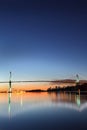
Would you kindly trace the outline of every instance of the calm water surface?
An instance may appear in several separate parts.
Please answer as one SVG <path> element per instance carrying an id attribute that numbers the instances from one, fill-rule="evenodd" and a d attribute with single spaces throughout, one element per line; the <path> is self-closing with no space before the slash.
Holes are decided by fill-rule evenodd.
<path id="1" fill-rule="evenodd" d="M 51 93 L 43 92 L 41 93 L 29 93 L 19 94 L 15 93 L 9 94 L 0 94 L 0 130 L 43 130 L 41 129 L 46 130 L 87 130 L 87 95 L 77 95 L 69 93 L 70 94 L 62 93 Z"/>

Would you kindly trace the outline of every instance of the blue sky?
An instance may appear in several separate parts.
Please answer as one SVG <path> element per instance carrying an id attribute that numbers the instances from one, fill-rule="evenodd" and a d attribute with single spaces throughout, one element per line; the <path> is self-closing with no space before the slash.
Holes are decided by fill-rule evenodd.
<path id="1" fill-rule="evenodd" d="M 50 79 L 50 80 L 62 78 L 67 78 L 73 75 L 80 74 L 85 75 L 83 76 L 87 77 L 87 9 L 87 5 L 84 0 L 82 1 L 73 0 L 70 1 L 66 0 L 66 2 L 63 0 L 60 2 L 56 0 L 46 0 L 42 1 L 38 0 L 24 0 L 26 1 L 20 0 L 16 0 L 12 1 L 8 0 L 4 0 L 4 1 L 5 2 L 1 1 L 0 6 L 0 80 L 8 80 L 9 71 L 13 71 L 13 79 L 16 80 L 25 80 Z"/>

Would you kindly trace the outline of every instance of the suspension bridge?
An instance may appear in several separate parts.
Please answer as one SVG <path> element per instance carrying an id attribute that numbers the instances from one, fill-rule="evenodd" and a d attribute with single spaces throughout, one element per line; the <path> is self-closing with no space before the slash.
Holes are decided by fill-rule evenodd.
<path id="1" fill-rule="evenodd" d="M 18 81 L 20 80 L 16 81 L 18 80 L 13 81 L 12 78 L 12 72 L 10 72 L 9 79 L 9 81 L 0 81 L 0 83 L 5 83 L 3 84 L 7 83 L 6 84 L 8 83 L 9 84 L 9 88 L 8 92 L 11 93 L 12 91 L 12 86 L 11 88 L 12 85 L 10 84 L 15 83 L 28 83 L 32 82 L 30 83 L 39 82 L 46 82 L 55 83 L 64 84 L 62 83 L 67 84 L 74 84 L 87 83 L 87 80 L 80 80 L 79 76 L 77 73 L 76 76 L 75 75 L 74 79 L 69 78 L 69 79 L 53 80 L 28 80 Z"/>

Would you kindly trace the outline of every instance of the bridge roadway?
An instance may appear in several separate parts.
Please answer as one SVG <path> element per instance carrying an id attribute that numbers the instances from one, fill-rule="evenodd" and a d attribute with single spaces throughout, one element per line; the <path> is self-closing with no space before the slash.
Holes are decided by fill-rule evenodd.
<path id="1" fill-rule="evenodd" d="M 76 80 L 70 80 L 66 79 L 68 80 L 64 79 L 66 80 L 33 80 L 35 81 L 31 80 L 21 81 L 0 81 L 0 83 L 10 83 L 8 82 L 15 83 L 27 83 L 34 82 L 32 83 L 37 82 L 44 82 L 57 83 L 76 83 Z"/>
<path id="2" fill-rule="evenodd" d="M 63 79 L 61 80 L 24 80 L 18 81 L 20 80 L 16 81 L 11 80 L 7 81 L 0 81 L 0 83 L 11 83 L 9 82 L 14 83 L 29 83 L 40 82 L 44 82 L 57 83 L 67 83 L 65 84 L 69 83 L 73 84 L 74 83 L 78 83 L 76 81 L 78 80 L 70 79 Z M 87 83 L 87 80 L 79 80 L 79 83 Z"/>

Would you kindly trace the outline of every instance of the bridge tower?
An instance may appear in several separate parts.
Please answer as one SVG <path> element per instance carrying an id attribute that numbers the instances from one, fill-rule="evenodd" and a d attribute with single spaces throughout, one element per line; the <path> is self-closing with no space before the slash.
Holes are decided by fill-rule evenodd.
<path id="1" fill-rule="evenodd" d="M 76 78 L 76 85 L 78 90 L 77 90 L 80 97 L 80 89 L 78 87 L 80 81 L 79 76 L 77 73 Z"/>
<path id="2" fill-rule="evenodd" d="M 78 73 L 77 75 L 76 73 L 76 85 L 78 85 L 80 80 L 79 77 Z"/>
<path id="3" fill-rule="evenodd" d="M 11 93 L 12 92 L 11 85 L 11 84 L 12 72 L 10 72 L 9 81 L 9 91 L 7 92 Z"/>

